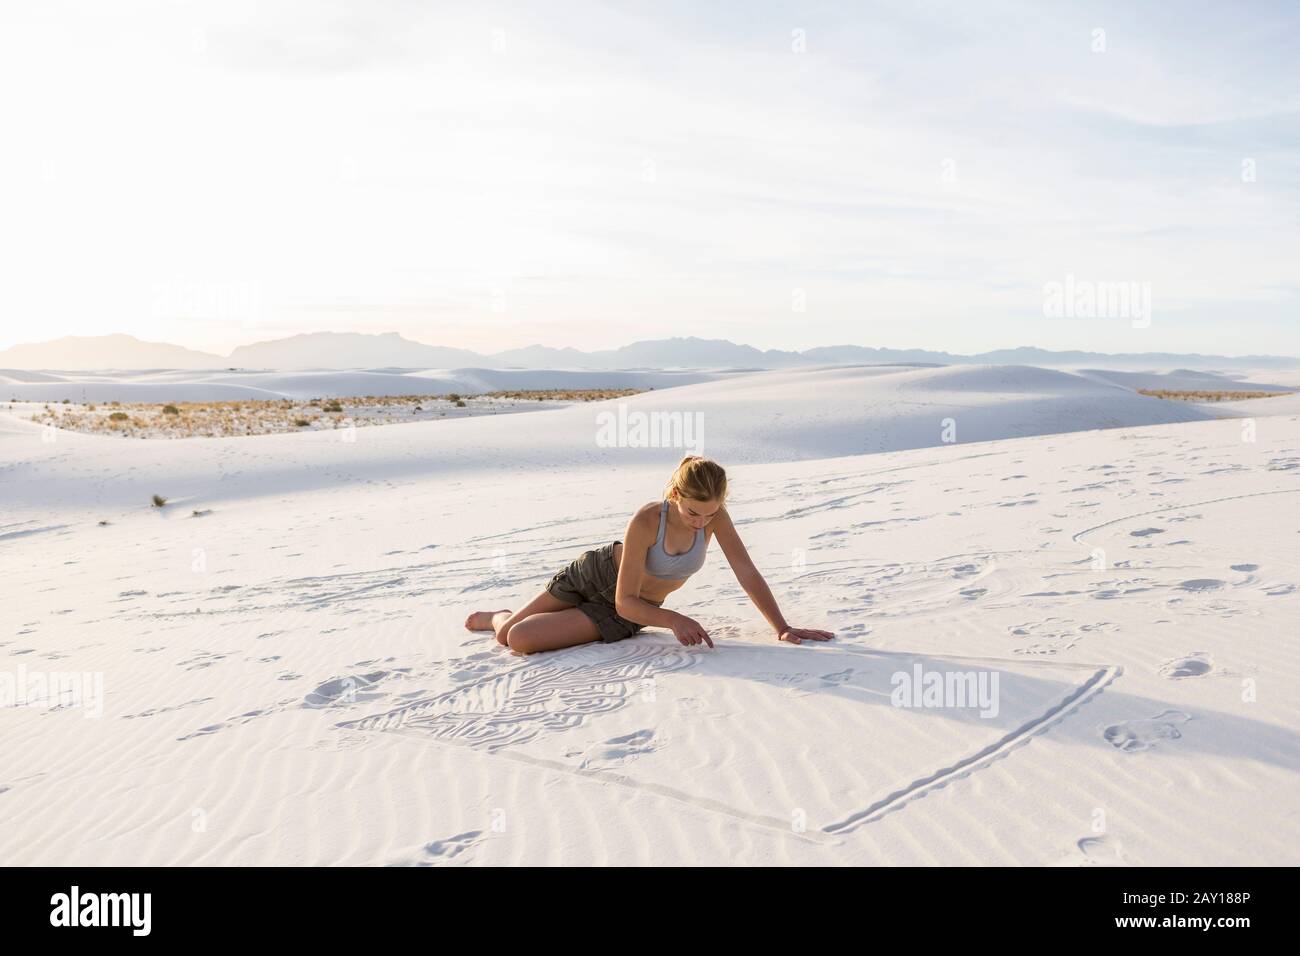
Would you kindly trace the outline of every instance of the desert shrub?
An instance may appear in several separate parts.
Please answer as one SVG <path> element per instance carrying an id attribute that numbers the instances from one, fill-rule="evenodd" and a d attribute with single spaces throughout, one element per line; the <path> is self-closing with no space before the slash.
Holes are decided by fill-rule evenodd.
<path id="1" fill-rule="evenodd" d="M 1138 389 L 1139 394 L 1170 400 L 1203 401 L 1232 401 L 1268 397 L 1287 393 L 1276 392 L 1241 390 L 1178 390 L 1156 389 Z"/>
<path id="2" fill-rule="evenodd" d="M 160 508 L 167 504 L 167 499 L 161 495 L 155 494 L 152 497 L 152 502 L 153 506 Z"/>
<path id="3" fill-rule="evenodd" d="M 309 420 L 300 418 L 295 420 L 294 424 L 298 427 L 306 427 L 311 424 Z"/>
<path id="4" fill-rule="evenodd" d="M 126 421 L 129 417 L 127 413 L 118 411 L 119 412 L 114 412 L 109 415 L 109 421 Z"/>
<path id="5" fill-rule="evenodd" d="M 175 406 L 171 404 L 163 406 L 162 413 L 169 415 L 179 415 L 179 409 Z"/>
<path id="6" fill-rule="evenodd" d="M 458 399 L 454 402 L 456 407 L 466 407 L 466 403 L 462 400 Z"/>

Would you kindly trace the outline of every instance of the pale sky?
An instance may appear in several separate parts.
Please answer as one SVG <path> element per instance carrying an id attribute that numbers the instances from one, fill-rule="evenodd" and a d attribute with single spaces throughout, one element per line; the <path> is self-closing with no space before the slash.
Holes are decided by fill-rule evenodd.
<path id="1" fill-rule="evenodd" d="M 1122 352 L 1300 353 L 1300 7 L 1293 3 L 636 3 L 266 2 L 5 2 L 0 9 L 0 345 L 117 331 L 223 354 L 240 344 L 307 331 L 397 332 L 421 342 L 491 351 L 537 343 L 593 349 L 690 334 L 788 350 L 843 343 L 970 352 L 1020 345 Z M 1153 307 L 1148 328 L 1119 317 L 1045 317 L 1044 284 L 1074 281 L 1148 283 Z"/>

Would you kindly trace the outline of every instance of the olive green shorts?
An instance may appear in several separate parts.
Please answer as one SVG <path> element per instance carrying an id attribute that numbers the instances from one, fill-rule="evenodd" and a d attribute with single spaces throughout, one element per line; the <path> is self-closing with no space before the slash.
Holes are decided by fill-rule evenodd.
<path id="1" fill-rule="evenodd" d="M 617 567 L 614 560 L 614 545 L 622 542 L 615 541 L 598 549 L 586 551 L 565 568 L 555 574 L 546 587 L 547 592 L 564 602 L 574 605 L 595 623 L 602 641 L 614 642 L 633 636 L 645 626 L 623 618 L 615 612 L 615 597 L 617 578 Z M 662 602 L 648 602 L 660 607 Z"/>

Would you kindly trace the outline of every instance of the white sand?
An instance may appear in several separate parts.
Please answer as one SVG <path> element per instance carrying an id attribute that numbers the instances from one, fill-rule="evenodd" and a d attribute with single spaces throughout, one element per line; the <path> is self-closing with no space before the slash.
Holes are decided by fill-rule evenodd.
<path id="1" fill-rule="evenodd" d="M 350 443 L 326 433 L 136 442 L 58 432 L 0 413 L 0 570 L 6 583 L 0 677 L 86 673 L 103 679 L 100 705 L 0 709 L 0 859 L 11 864 L 763 863 L 984 864 L 1294 864 L 1300 860 L 1300 651 L 1300 415 L 1282 414 L 1215 421 L 1216 408 L 1143 398 L 1116 384 L 1038 368 L 817 369 L 749 375 L 636 396 L 625 411 L 702 414 L 704 450 L 730 468 L 737 525 L 792 623 L 837 631 L 830 645 L 778 645 L 713 546 L 705 569 L 669 602 L 709 628 L 717 649 L 684 649 L 655 628 L 630 641 L 521 658 L 460 626 L 469 609 L 518 606 L 579 551 L 619 536 L 632 509 L 657 497 L 682 448 L 603 447 L 596 439 L 595 407 L 360 429 Z M 934 670 L 998 676 L 997 710 L 891 706 L 892 674 Z M 943 418 L 954 418 L 955 443 L 942 443 Z"/>

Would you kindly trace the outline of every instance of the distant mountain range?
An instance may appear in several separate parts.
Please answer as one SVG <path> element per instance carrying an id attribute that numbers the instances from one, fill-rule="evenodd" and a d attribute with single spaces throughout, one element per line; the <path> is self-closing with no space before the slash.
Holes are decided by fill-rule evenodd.
<path id="1" fill-rule="evenodd" d="M 0 368 L 33 370 L 162 369 L 258 369 L 465 368 L 480 367 L 626 369 L 713 368 L 775 369 L 811 365 L 854 364 L 1005 364 L 1064 367 L 1125 368 L 1196 367 L 1230 369 L 1300 368 L 1300 358 L 1262 355 L 1229 356 L 1175 353 L 1104 353 L 1080 351 L 1052 351 L 1028 346 L 966 355 L 920 349 L 887 349 L 847 345 L 812 348 L 802 351 L 762 350 L 724 340 L 681 338 L 641 341 L 616 349 L 590 352 L 537 345 L 490 354 L 418 343 L 394 333 L 374 334 L 319 332 L 239 346 L 227 357 L 164 343 L 145 342 L 125 334 L 70 338 L 20 345 L 0 351 Z"/>

